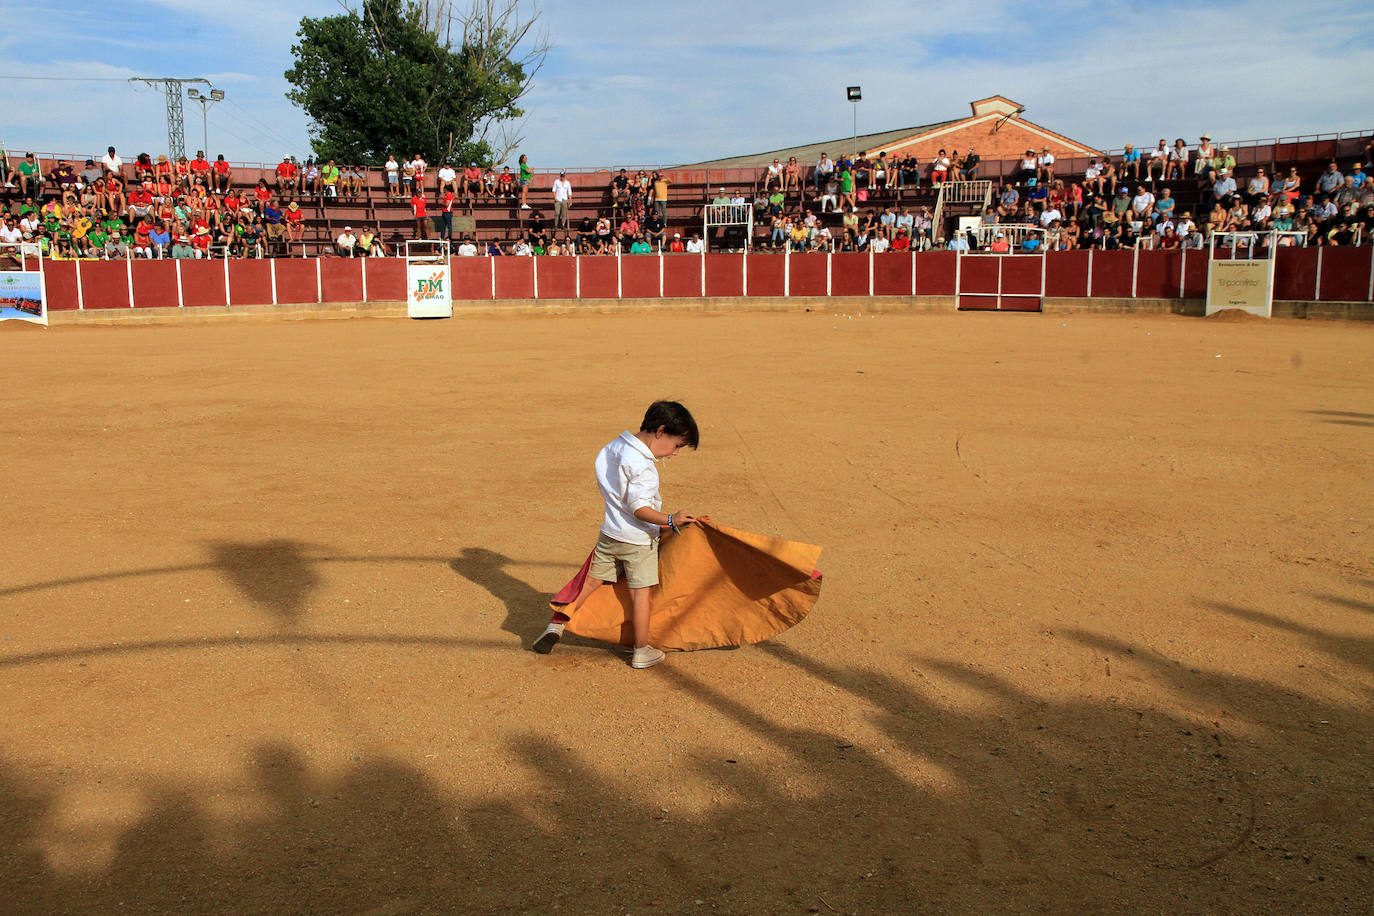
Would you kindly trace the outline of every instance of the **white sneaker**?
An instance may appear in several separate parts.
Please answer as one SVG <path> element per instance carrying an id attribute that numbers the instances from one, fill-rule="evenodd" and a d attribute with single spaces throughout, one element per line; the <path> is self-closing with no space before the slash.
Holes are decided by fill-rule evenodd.
<path id="1" fill-rule="evenodd" d="M 532 646 L 533 651 L 540 654 L 548 654 L 561 638 L 564 630 L 565 624 L 561 622 L 550 622 L 544 631 L 535 641 Z"/>
<path id="2" fill-rule="evenodd" d="M 630 667 L 637 669 L 649 668 L 663 661 L 666 656 L 664 652 L 650 645 L 634 648 Z"/>
<path id="3" fill-rule="evenodd" d="M 527 204 L 522 204 L 520 208 L 522 210 L 527 210 L 531 209 L 529 205 Z"/>

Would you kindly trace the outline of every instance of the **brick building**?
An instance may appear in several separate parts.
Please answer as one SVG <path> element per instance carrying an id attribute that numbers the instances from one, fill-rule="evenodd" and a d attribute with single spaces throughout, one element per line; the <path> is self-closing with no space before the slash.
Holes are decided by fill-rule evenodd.
<path id="1" fill-rule="evenodd" d="M 697 163 L 690 167 L 724 168 L 763 167 L 776 158 L 784 162 L 794 155 L 803 166 L 813 165 L 823 151 L 833 158 L 852 152 L 851 146 L 874 157 L 886 151 L 889 158 L 912 153 L 925 165 L 942 149 L 962 155 L 972 147 L 983 160 L 1016 159 L 1029 148 L 1038 152 L 1047 147 L 1057 158 L 1100 155 L 1099 151 L 1024 118 L 1025 108 L 1018 103 L 1000 95 L 970 102 L 971 114 L 964 118 L 798 146 L 782 149 Z"/>

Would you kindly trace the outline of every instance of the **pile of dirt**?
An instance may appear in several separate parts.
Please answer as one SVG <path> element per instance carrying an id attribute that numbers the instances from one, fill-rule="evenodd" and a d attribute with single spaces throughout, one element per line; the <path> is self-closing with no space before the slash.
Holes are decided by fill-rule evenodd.
<path id="1" fill-rule="evenodd" d="M 1263 320 L 1262 316 L 1259 316 L 1239 308 L 1226 308 L 1206 316 L 1207 320 L 1214 320 L 1228 322 Z"/>

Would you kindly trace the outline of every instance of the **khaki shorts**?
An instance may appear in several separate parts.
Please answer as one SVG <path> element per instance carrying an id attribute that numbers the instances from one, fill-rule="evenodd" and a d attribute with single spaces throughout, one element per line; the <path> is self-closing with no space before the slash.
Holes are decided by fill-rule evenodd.
<path id="1" fill-rule="evenodd" d="M 619 578 L 618 567 L 623 566 L 626 580 L 629 588 L 642 588 L 658 585 L 658 540 L 654 539 L 647 545 L 627 543 L 611 538 L 603 533 L 598 537 L 588 574 L 593 578 L 613 583 Z"/>

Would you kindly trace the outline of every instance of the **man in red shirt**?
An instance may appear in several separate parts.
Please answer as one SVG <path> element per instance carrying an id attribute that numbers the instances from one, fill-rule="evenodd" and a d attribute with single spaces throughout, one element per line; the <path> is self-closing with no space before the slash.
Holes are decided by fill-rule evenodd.
<path id="1" fill-rule="evenodd" d="M 296 165 L 290 156 L 284 156 L 282 161 L 276 168 L 277 191 L 283 197 L 294 194 L 298 170 Z"/>
<path id="2" fill-rule="evenodd" d="M 151 212 L 154 204 L 154 197 L 147 183 L 143 183 L 136 186 L 127 196 L 127 214 L 131 223 L 148 216 Z"/>
<path id="3" fill-rule="evenodd" d="M 449 190 L 444 191 L 442 199 L 442 223 L 440 235 L 442 239 L 452 241 L 452 215 L 455 199 L 455 195 L 450 184 Z"/>
<path id="4" fill-rule="evenodd" d="M 483 170 L 473 161 L 463 172 L 463 189 L 467 208 L 471 211 L 474 199 L 482 194 L 483 188 Z"/>
<path id="5" fill-rule="evenodd" d="M 299 204 L 293 200 L 286 208 L 284 215 L 286 221 L 288 241 L 297 242 L 303 240 L 304 226 L 304 214 L 301 210 Z"/>
<path id="6" fill-rule="evenodd" d="M 190 175 L 193 182 L 197 179 L 202 179 L 209 188 L 211 166 L 210 162 L 206 159 L 204 151 L 197 150 L 196 158 L 189 163 Z"/>
<path id="7" fill-rule="evenodd" d="M 221 153 L 213 165 L 213 182 L 216 193 L 223 193 L 228 191 L 232 185 L 233 172 Z"/>
<path id="8" fill-rule="evenodd" d="M 427 239 L 427 225 L 428 221 L 426 209 L 426 202 L 422 190 L 417 188 L 412 191 L 411 204 L 416 225 L 416 239 Z"/>

